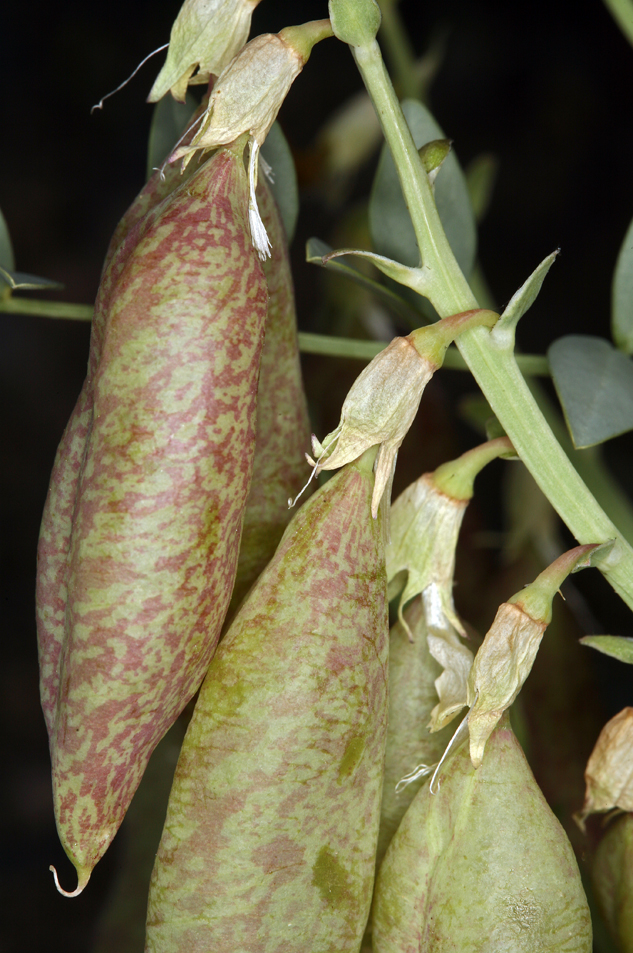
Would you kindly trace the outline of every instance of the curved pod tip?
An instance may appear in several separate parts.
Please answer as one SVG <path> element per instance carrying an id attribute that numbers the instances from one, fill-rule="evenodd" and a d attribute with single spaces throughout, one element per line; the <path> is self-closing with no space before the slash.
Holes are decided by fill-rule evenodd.
<path id="1" fill-rule="evenodd" d="M 83 891 L 90 879 L 91 873 L 91 869 L 83 868 L 78 868 L 78 881 L 77 886 L 74 891 L 68 892 L 61 887 L 55 866 L 50 864 L 49 869 L 53 874 L 55 886 L 59 893 L 68 898 L 79 896 Z"/>

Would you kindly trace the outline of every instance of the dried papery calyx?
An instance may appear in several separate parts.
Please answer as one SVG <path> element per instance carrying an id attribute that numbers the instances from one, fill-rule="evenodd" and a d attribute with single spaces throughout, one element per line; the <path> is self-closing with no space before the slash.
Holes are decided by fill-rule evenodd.
<path id="1" fill-rule="evenodd" d="M 185 0 L 172 27 L 166 61 L 156 80 L 148 97 L 148 102 L 157 102 L 169 91 L 176 100 L 184 103 L 188 85 L 207 83 L 211 76 L 219 76 L 247 41 L 253 11 L 261 0 Z"/>
<path id="2" fill-rule="evenodd" d="M 487 442 L 440 466 L 435 472 L 424 474 L 401 494 L 391 507 L 391 540 L 386 551 L 390 597 L 395 597 L 406 573 L 406 581 L 401 592 L 398 613 L 401 624 L 413 640 L 403 610 L 408 601 L 422 593 L 422 610 L 425 617 L 425 640 L 432 656 L 444 669 L 436 680 L 437 704 L 425 714 L 425 724 L 430 715 L 429 729 L 435 732 L 447 725 L 467 703 L 467 681 L 474 655 L 458 636 L 466 634 L 453 603 L 453 582 L 457 539 L 467 504 L 473 494 L 475 476 L 486 464 L 497 457 L 515 453 L 507 436 Z"/>
<path id="3" fill-rule="evenodd" d="M 285 28 L 279 34 L 266 34 L 256 37 L 244 47 L 221 74 L 210 97 L 207 114 L 191 143 L 176 150 L 170 158 L 171 162 L 183 157 L 183 167 L 187 164 L 196 150 L 208 150 L 233 142 L 246 132 L 250 138 L 249 181 L 250 185 L 249 218 L 253 243 L 262 259 L 270 255 L 270 247 L 267 234 L 258 211 L 255 194 L 259 151 L 293 82 L 305 65 L 315 44 L 332 35 L 330 21 L 325 19 Z"/>
<path id="4" fill-rule="evenodd" d="M 406 572 L 407 578 L 401 593 L 399 605 L 399 619 L 403 622 L 403 609 L 407 602 L 432 584 L 437 584 L 444 614 L 453 627 L 463 635 L 465 631 L 455 611 L 452 595 L 456 544 L 466 507 L 473 494 L 475 477 L 486 464 L 497 457 L 515 453 L 507 436 L 489 441 L 442 465 L 433 472 L 424 474 L 403 491 L 391 506 L 390 519 L 391 539 L 386 551 L 387 569 L 391 598 L 396 595 L 400 574 Z"/>
<path id="5" fill-rule="evenodd" d="M 481 766 L 487 741 L 504 712 L 516 698 L 531 669 L 544 633 L 551 619 L 553 598 L 568 575 L 593 564 L 593 558 L 613 545 L 609 543 L 604 546 L 589 544 L 577 547 L 564 553 L 539 575 L 535 581 L 500 606 L 493 622 L 476 656 L 468 681 L 468 703 L 471 707 L 468 717 L 471 759 L 475 767 Z"/>
<path id="6" fill-rule="evenodd" d="M 589 814 L 608 811 L 618 808 L 625 811 L 633 812 L 633 707 L 626 707 L 609 721 L 602 730 L 590 757 L 585 771 L 586 795 L 582 810 L 577 816 L 579 823 L 584 827 L 584 820 Z"/>
<path id="7" fill-rule="evenodd" d="M 499 315 L 489 310 L 478 309 L 449 316 L 430 326 L 415 330 L 406 337 L 396 338 L 366 367 L 354 383 L 343 404 L 340 423 L 323 441 L 315 446 L 316 471 L 336 469 L 355 459 L 371 446 L 379 446 L 376 462 L 376 480 L 372 501 L 372 515 L 376 518 L 381 498 L 392 479 L 398 450 L 416 415 L 425 386 L 442 363 L 448 346 L 463 331 L 479 326 L 493 327 Z"/>
<path id="8" fill-rule="evenodd" d="M 491 736 L 482 768 L 474 769 L 465 743 L 442 766 L 438 791 L 426 782 L 415 797 L 389 847 L 377 877 L 372 913 L 372 941 L 374 953 L 461 953 L 537 953 L 590 953 L 592 946 L 590 915 L 571 845 L 537 785 L 506 715 Z"/>

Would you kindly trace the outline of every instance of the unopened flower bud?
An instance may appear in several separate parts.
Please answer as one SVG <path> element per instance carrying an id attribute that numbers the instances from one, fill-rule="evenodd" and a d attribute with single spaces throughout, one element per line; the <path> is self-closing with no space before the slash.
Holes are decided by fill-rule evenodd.
<path id="1" fill-rule="evenodd" d="M 428 142 L 420 148 L 419 152 L 424 168 L 428 175 L 432 186 L 444 161 L 450 153 L 452 146 L 452 141 L 448 139 L 437 139 Z"/>
<path id="2" fill-rule="evenodd" d="M 338 39 L 352 46 L 362 46 L 370 44 L 375 38 L 381 23 L 381 13 L 380 8 L 376 0 L 329 0 L 329 10 L 335 34 Z"/>
<path id="3" fill-rule="evenodd" d="M 633 813 L 633 707 L 627 707 L 609 721 L 602 730 L 590 757 L 585 771 L 586 795 L 582 810 L 577 817 L 582 827 L 585 817 L 592 813 L 608 811 L 616 808 Z"/>
<path id="4" fill-rule="evenodd" d="M 221 74 L 212 92 L 204 121 L 189 145 L 176 149 L 171 158 L 171 162 L 183 157 L 185 166 L 197 149 L 208 150 L 236 141 L 241 135 L 248 133 L 251 145 L 249 165 L 250 198 L 249 217 L 253 242 L 262 260 L 270 256 L 270 244 L 258 210 L 255 196 L 259 151 L 293 82 L 307 61 L 314 44 L 333 34 L 329 20 L 319 20 L 282 30 L 279 34 L 264 34 L 253 39 L 244 47 Z"/>
<path id="5" fill-rule="evenodd" d="M 176 101 L 185 102 L 187 87 L 192 84 L 206 84 L 212 75 L 219 76 L 247 41 L 253 11 L 261 0 L 185 0 L 172 27 L 166 61 L 156 80 L 148 97 L 148 102 L 158 102 L 169 90 Z"/>
<path id="6" fill-rule="evenodd" d="M 531 669 L 544 633 L 551 619 L 552 601 L 560 586 L 569 573 L 590 564 L 587 557 L 598 548 L 596 543 L 577 547 L 565 553 L 540 574 L 534 582 L 500 606 L 493 622 L 475 658 L 468 681 L 468 704 L 472 707 L 468 716 L 471 760 L 475 768 L 481 765 L 486 743 L 504 712 L 516 698 Z"/>

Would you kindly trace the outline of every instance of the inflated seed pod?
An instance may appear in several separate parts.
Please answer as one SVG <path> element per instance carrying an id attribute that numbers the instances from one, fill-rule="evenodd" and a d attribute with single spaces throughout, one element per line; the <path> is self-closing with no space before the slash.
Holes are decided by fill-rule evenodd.
<path id="1" fill-rule="evenodd" d="M 424 765 L 432 769 L 438 763 L 452 736 L 455 727 L 449 725 L 434 734 L 429 731 L 428 723 L 432 711 L 439 701 L 434 682 L 441 676 L 442 668 L 429 652 L 427 613 L 420 594 L 407 607 L 404 616 L 413 640 L 409 636 L 401 622 L 395 622 L 390 632 L 389 671 L 389 711 L 384 782 L 376 863 L 379 866 L 404 814 L 424 781 L 424 774 L 404 785 L 403 780 Z"/>
<path id="2" fill-rule="evenodd" d="M 287 529 L 274 557 L 253 588 L 220 645 L 201 690 L 179 759 L 150 889 L 146 949 L 155 953 L 236 953 L 338 953 L 359 951 L 372 893 L 386 729 L 388 625 L 382 520 L 372 520 L 369 507 L 374 484 L 371 452 L 333 478 L 301 508 Z"/>
<path id="3" fill-rule="evenodd" d="M 378 875 L 372 919 L 374 953 L 482 953 L 487 950 L 508 953 L 590 953 L 592 946 L 591 922 L 574 855 L 565 834 L 539 790 L 506 715 L 488 740 L 484 760 L 477 770 L 471 763 L 467 744 L 463 744 L 444 765 L 434 785 L 429 782 L 418 792 L 388 849 Z"/>
<path id="4" fill-rule="evenodd" d="M 58 662 L 64 635 L 67 594 L 67 564 L 73 517 L 82 462 L 93 420 L 93 379 L 98 366 L 111 296 L 133 250 L 159 214 L 158 206 L 195 171 L 195 164 L 182 175 L 175 165 L 167 165 L 164 174 L 157 172 L 151 177 L 117 225 L 107 250 L 96 300 L 92 324 L 88 374 L 61 440 L 57 451 L 42 519 L 38 549 L 38 565 L 36 600 L 40 654 L 40 692 L 48 732 L 52 731 L 58 683 Z M 191 126 L 183 141 L 189 141 L 195 131 Z M 196 115 L 205 112 L 202 105 Z"/>
<path id="5" fill-rule="evenodd" d="M 193 163 L 183 170 L 180 163 L 170 163 L 166 160 L 160 169 L 155 170 L 136 197 L 119 222 L 110 241 L 104 263 L 104 274 L 111 258 L 133 228 L 154 208 L 192 176 L 198 168 L 198 163 Z M 201 118 L 205 112 L 209 96 L 205 96 L 202 102 L 192 115 L 181 138 L 181 145 L 188 144 L 194 136 Z"/>
<path id="6" fill-rule="evenodd" d="M 598 847 L 593 861 L 592 878 L 595 895 L 606 923 L 621 953 L 633 953 L 633 813 L 627 813 L 612 822 Z"/>
<path id="7" fill-rule="evenodd" d="M 153 749 L 200 684 L 214 650 L 231 593 L 254 450 L 257 382 L 267 302 L 266 282 L 251 244 L 248 223 L 248 187 L 240 145 L 221 150 L 137 225 L 143 235 L 128 233 L 133 247 L 108 291 L 103 324 L 93 330 L 87 390 L 92 404 L 91 421 L 81 453 L 79 440 L 72 444 L 81 470 L 73 492 L 68 466 L 52 476 L 66 481 L 64 497 L 71 526 L 68 538 L 43 531 L 39 593 L 41 616 L 55 616 L 55 626 L 40 626 L 40 654 L 51 749 L 56 820 L 63 845 L 79 873 L 78 894 L 116 832 Z M 52 574 L 56 543 L 65 551 Z"/>
<path id="8" fill-rule="evenodd" d="M 260 176 L 257 196 L 260 212 L 272 244 L 271 258 L 262 263 L 269 290 L 268 315 L 260 369 L 257 412 L 257 434 L 251 486 L 246 508 L 232 607 L 237 608 L 243 597 L 274 554 L 283 533 L 293 514 L 287 500 L 295 498 L 310 475 L 305 460 L 305 450 L 310 444 L 310 427 L 306 399 L 303 387 L 298 343 L 294 291 L 285 231 L 275 199 L 264 178 Z M 303 498 L 312 492 L 313 484 L 309 485 Z"/>

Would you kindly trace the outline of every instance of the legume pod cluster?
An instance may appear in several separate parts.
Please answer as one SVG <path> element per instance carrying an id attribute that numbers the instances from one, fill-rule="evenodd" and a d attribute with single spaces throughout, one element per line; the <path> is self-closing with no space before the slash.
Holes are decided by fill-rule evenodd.
<path id="1" fill-rule="evenodd" d="M 51 745 L 56 818 L 62 843 L 78 871 L 78 894 L 115 834 L 154 747 L 200 684 L 215 648 L 231 594 L 254 453 L 257 386 L 268 294 L 265 278 L 251 244 L 248 223 L 248 185 L 240 146 L 221 150 L 132 226 L 106 266 L 97 302 L 87 380 L 58 452 L 43 520 L 39 550 L 38 608 L 42 698 Z"/>

